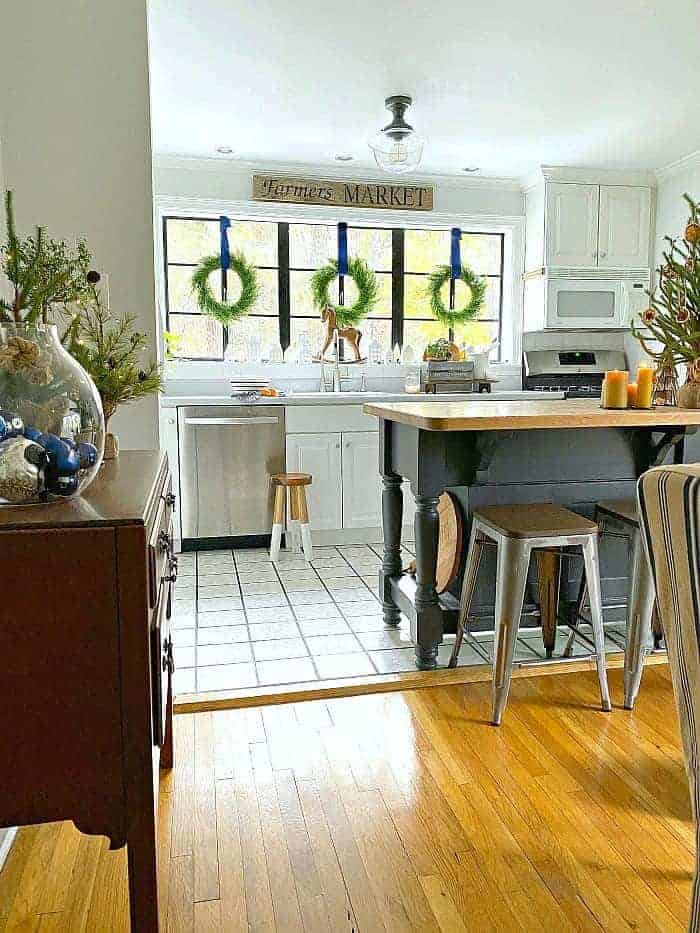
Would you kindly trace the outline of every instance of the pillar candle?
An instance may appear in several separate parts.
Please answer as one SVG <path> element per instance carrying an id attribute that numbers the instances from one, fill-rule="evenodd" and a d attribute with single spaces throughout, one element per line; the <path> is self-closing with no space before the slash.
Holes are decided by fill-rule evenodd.
<path id="1" fill-rule="evenodd" d="M 616 408 L 623 409 L 627 407 L 627 395 L 628 371 L 611 370 L 606 372 L 605 381 L 605 406 L 608 408 Z"/>
<path id="2" fill-rule="evenodd" d="M 637 407 L 638 393 L 638 383 L 628 383 L 627 388 L 627 399 L 629 408 L 633 408 Z"/>
<path id="3" fill-rule="evenodd" d="M 651 408 L 654 388 L 654 370 L 648 366 L 639 366 L 637 373 L 637 407 L 642 408 Z"/>

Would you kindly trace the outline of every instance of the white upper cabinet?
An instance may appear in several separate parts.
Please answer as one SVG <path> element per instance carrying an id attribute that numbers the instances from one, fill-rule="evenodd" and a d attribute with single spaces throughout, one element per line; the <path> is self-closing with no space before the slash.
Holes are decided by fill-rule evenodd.
<path id="1" fill-rule="evenodd" d="M 646 187 L 616 185 L 600 187 L 598 254 L 598 266 L 602 268 L 639 268 L 649 266 L 649 249 L 651 189 Z"/>
<path id="2" fill-rule="evenodd" d="M 542 269 L 640 271 L 649 268 L 653 185 L 645 173 L 600 172 L 543 166 L 542 173 L 527 189 L 525 199 L 526 229 L 526 245 L 525 268 L 527 273 L 541 273 Z"/>
<path id="3" fill-rule="evenodd" d="M 286 468 L 288 472 L 302 472 L 311 474 L 313 478 L 312 484 L 306 488 L 311 528 L 319 530 L 334 530 L 342 528 L 342 503 L 341 434 L 336 433 L 288 435 L 286 439 Z M 377 461 L 375 457 L 375 474 Z"/>
<path id="4" fill-rule="evenodd" d="M 359 528 L 381 526 L 381 481 L 378 468 L 379 433 L 375 431 L 369 432 L 343 433 L 342 438 L 342 472 L 343 528 Z"/>
<path id="5" fill-rule="evenodd" d="M 597 261 L 598 241 L 599 185 L 585 184 L 551 183 L 546 187 L 546 265 L 553 266 L 575 268 L 595 266 Z"/>

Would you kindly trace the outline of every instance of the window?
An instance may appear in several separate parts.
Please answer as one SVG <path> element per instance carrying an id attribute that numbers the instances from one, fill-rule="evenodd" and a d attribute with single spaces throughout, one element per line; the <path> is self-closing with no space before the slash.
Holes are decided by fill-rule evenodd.
<path id="1" fill-rule="evenodd" d="M 219 218 L 168 217 L 163 219 L 166 329 L 182 338 L 175 355 L 182 358 L 222 360 L 229 342 L 245 341 L 258 358 L 267 358 L 274 347 L 306 344 L 308 351 L 317 352 L 324 328 L 311 300 L 310 281 L 314 271 L 336 255 L 337 229 L 335 224 L 263 221 L 233 218 L 229 235 L 230 251 L 242 250 L 259 271 L 261 294 L 253 313 L 227 328 L 199 312 L 191 287 L 191 276 L 200 259 L 219 251 Z M 426 296 L 427 274 L 437 265 L 449 262 L 450 230 L 349 226 L 348 233 L 349 255 L 362 257 L 377 275 L 380 299 L 374 313 L 361 322 L 364 355 L 375 341 L 385 354 L 395 343 L 411 346 L 417 359 L 428 342 L 449 334 L 446 327 L 431 317 Z M 486 301 L 478 320 L 456 328 L 454 338 L 458 344 L 483 345 L 501 335 L 504 264 L 504 233 L 464 232 L 461 249 L 463 261 L 489 280 Z M 351 279 L 345 278 L 345 301 L 352 304 L 356 293 Z M 236 301 L 238 285 L 237 275 L 229 275 L 229 300 Z M 456 307 L 464 303 L 467 287 L 456 283 Z M 211 287 L 217 295 L 219 287 L 214 274 Z M 498 349 L 492 356 L 501 359 Z"/>
<path id="2" fill-rule="evenodd" d="M 191 286 L 192 275 L 201 258 L 220 252 L 218 218 L 164 218 L 164 241 L 167 330 L 181 338 L 175 356 L 192 359 L 222 359 L 230 335 L 224 327 L 215 320 L 200 313 Z M 254 309 L 238 327 L 248 336 L 258 335 L 263 353 L 272 343 L 279 344 L 279 297 L 278 224 L 274 222 L 243 220 L 234 222 L 229 233 L 230 251 L 243 251 L 248 260 L 257 266 L 260 295 Z M 240 290 L 239 278 L 234 274 L 228 274 L 228 300 L 235 301 Z M 214 295 L 219 293 L 219 285 L 212 280 Z"/>
<path id="3" fill-rule="evenodd" d="M 428 343 L 446 335 L 446 327 L 430 315 L 425 295 L 428 274 L 438 265 L 445 265 L 450 259 L 450 232 L 446 230 L 418 230 L 410 229 L 405 231 L 404 264 L 404 316 L 403 343 L 421 351 Z M 458 326 L 454 329 L 454 340 L 459 345 L 483 346 L 495 339 L 500 341 L 504 243 L 504 234 L 463 233 L 461 243 L 462 263 L 471 267 L 475 273 L 489 279 L 484 305 L 477 320 Z M 455 308 L 463 307 L 468 299 L 468 288 L 458 280 L 455 284 Z M 447 307 L 449 285 L 444 285 L 443 301 Z"/>

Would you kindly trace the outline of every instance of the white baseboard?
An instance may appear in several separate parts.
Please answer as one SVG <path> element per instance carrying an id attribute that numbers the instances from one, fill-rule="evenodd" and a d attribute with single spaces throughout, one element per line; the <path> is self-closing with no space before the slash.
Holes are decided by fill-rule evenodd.
<path id="1" fill-rule="evenodd" d="M 381 527 L 373 528 L 326 530 L 328 531 L 316 530 L 312 531 L 313 544 L 317 546 L 375 544 L 383 542 L 383 531 Z M 413 538 L 413 525 L 408 525 L 403 527 L 402 540 L 409 540 Z"/>
<path id="2" fill-rule="evenodd" d="M 17 832 L 17 828 L 9 828 L 7 829 L 0 829 L 0 870 L 1 870 L 8 856 Z"/>

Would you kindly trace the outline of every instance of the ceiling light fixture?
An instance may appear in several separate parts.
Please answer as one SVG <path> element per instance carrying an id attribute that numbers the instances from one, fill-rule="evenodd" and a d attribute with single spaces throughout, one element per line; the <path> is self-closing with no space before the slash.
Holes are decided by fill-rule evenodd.
<path id="1" fill-rule="evenodd" d="M 420 162 L 425 141 L 404 119 L 405 112 L 412 103 L 411 97 L 404 95 L 393 95 L 385 99 L 385 106 L 393 115 L 392 121 L 367 142 L 372 150 L 376 163 L 383 171 L 393 174 L 401 174 L 409 172 L 416 168 Z"/>
<path id="2" fill-rule="evenodd" d="M 463 170 L 466 173 L 475 173 L 481 170 L 479 166 L 467 166 L 469 167 L 464 167 Z"/>
<path id="3" fill-rule="evenodd" d="M 217 153 L 225 155 L 233 154 L 234 150 L 232 147 L 226 146 L 218 146 L 216 149 Z"/>
<path id="4" fill-rule="evenodd" d="M 348 162 L 353 160 L 355 158 L 350 154 L 340 153 L 335 155 L 335 160 L 341 162 Z"/>

